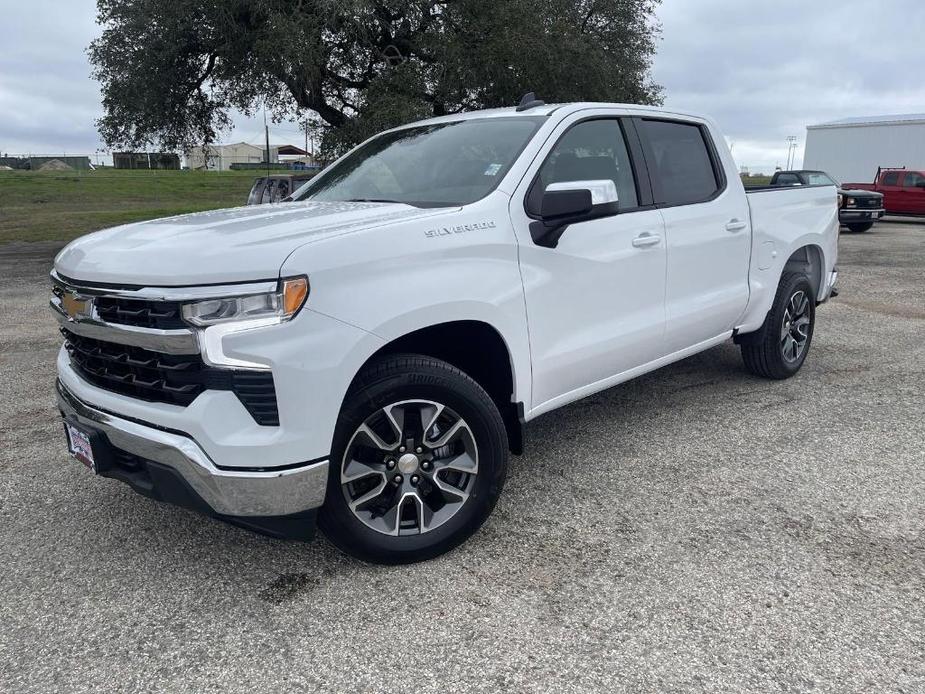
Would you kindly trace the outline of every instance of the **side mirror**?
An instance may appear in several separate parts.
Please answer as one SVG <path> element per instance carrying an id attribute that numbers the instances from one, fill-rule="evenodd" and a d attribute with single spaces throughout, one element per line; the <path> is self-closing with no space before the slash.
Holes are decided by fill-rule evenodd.
<path id="1" fill-rule="evenodd" d="M 613 180 L 602 180 L 570 181 L 550 184 L 543 193 L 540 206 L 540 220 L 533 222 L 530 227 L 532 237 L 538 245 L 554 248 L 569 225 L 582 222 L 616 215 L 619 210 L 617 190 Z"/>

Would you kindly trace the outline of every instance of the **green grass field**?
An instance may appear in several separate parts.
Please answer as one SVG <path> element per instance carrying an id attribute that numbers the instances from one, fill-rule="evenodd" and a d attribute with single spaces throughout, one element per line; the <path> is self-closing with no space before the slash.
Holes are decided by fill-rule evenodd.
<path id="1" fill-rule="evenodd" d="M 257 171 L 211 172 L 187 171 L 136 171 L 101 169 L 96 171 L 64 172 L 0 171 L 0 243 L 12 241 L 68 241 L 88 232 L 125 223 L 197 211 L 243 205 L 255 177 L 261 174 Z M 765 184 L 770 180 L 765 177 L 743 177 L 745 184 Z"/>
<path id="2" fill-rule="evenodd" d="M 67 241 L 89 232 L 125 223 L 197 211 L 244 205 L 253 180 L 261 173 L 254 171 L 215 172 L 181 171 L 137 171 L 102 169 L 96 171 L 64 172 L 0 171 L 0 243 L 12 241 Z"/>
<path id="3" fill-rule="evenodd" d="M 746 185 L 769 185 L 771 178 L 770 176 L 756 175 L 751 175 L 749 176 L 743 175 L 740 176 L 745 186 Z"/>

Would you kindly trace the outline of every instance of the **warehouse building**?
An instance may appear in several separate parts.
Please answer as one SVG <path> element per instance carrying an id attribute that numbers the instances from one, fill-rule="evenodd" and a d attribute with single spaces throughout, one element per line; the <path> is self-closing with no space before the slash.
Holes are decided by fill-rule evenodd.
<path id="1" fill-rule="evenodd" d="M 879 167 L 904 167 L 925 170 L 925 114 L 909 114 L 852 118 L 808 126 L 803 168 L 823 170 L 841 181 L 852 182 L 873 181 Z"/>
<path id="2" fill-rule="evenodd" d="M 115 169 L 155 169 L 180 170 L 180 159 L 177 154 L 160 152 L 151 153 L 143 152 L 113 152 L 113 164 Z"/>
<path id="3" fill-rule="evenodd" d="M 191 169 L 203 169 L 225 171 L 233 168 L 258 168 L 261 163 L 267 163 L 266 151 L 264 147 L 243 142 L 231 144 L 221 145 L 197 146 L 185 152 L 186 166 Z M 305 150 L 292 145 L 284 144 L 270 145 L 270 164 L 287 164 L 286 158 L 303 157 L 309 154 Z"/>

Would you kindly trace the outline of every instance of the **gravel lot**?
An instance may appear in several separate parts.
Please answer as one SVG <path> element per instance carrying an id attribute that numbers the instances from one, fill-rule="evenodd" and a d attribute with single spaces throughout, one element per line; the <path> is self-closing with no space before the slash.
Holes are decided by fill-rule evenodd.
<path id="1" fill-rule="evenodd" d="M 866 234 L 841 236 L 840 297 L 820 308 L 812 353 L 799 377 L 775 384 L 747 376 L 731 343 L 543 417 L 529 426 L 526 455 L 514 459 L 503 498 L 488 525 L 461 549 L 427 564 L 396 568 L 369 567 L 341 555 L 321 538 L 310 544 L 279 542 L 147 500 L 116 481 L 96 479 L 67 456 L 51 390 L 58 337 L 45 307 L 52 246 L 0 245 L 0 691 L 16 692 L 127 690 L 412 692 L 533 691 L 923 692 L 925 683 L 925 225 L 893 222 Z"/>

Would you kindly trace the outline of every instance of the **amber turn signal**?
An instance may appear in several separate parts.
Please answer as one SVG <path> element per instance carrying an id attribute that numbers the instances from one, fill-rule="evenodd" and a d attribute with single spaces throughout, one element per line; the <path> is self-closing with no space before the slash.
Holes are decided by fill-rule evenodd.
<path id="1" fill-rule="evenodd" d="M 309 291 L 308 278 L 302 277 L 284 280 L 282 289 L 283 307 L 283 316 L 290 317 L 299 311 L 307 298 Z"/>

